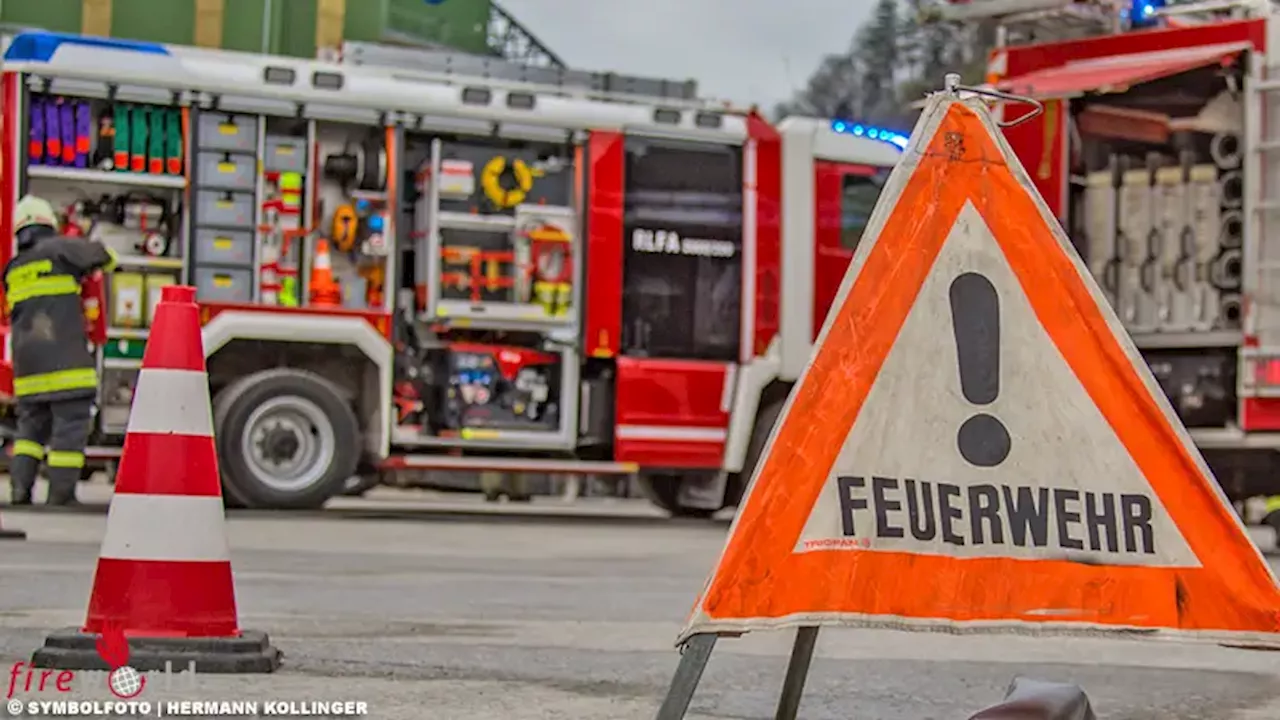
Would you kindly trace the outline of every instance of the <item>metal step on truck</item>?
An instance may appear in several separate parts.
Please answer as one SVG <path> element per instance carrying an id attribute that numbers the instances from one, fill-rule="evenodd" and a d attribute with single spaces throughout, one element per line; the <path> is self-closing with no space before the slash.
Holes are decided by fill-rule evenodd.
<path id="1" fill-rule="evenodd" d="M 941 18 L 954 22 L 997 21 L 999 44 L 990 57 L 988 82 L 1001 90 L 1035 97 L 1045 104 L 1044 115 L 1006 131 L 1006 137 L 1093 272 L 1225 490 L 1248 521 L 1265 520 L 1280 531 L 1280 78 L 1274 51 L 1280 46 L 1280 14 L 1269 0 L 1090 2 L 1063 0 L 974 0 L 941 8 Z"/>
<path id="2" fill-rule="evenodd" d="M 84 295 L 100 360 L 101 387 L 91 459 L 108 467 L 118 456 L 152 308 L 162 286 L 181 282 L 197 287 L 226 499 L 234 505 L 277 509 L 318 507 L 337 494 L 377 485 L 436 486 L 459 472 L 634 477 L 653 502 L 673 515 L 704 516 L 736 503 L 790 387 L 801 371 L 886 175 L 907 142 L 902 135 L 845 120 L 790 118 L 775 127 L 756 113 L 697 99 L 692 83 L 518 66 L 486 58 L 356 44 L 323 61 L 33 32 L 5 41 L 0 118 L 0 237 L 11 238 L 13 203 L 26 192 L 44 196 L 64 208 L 67 231 L 99 239 L 118 251 L 122 266 Z M 0 388 L 12 384 L 6 346 Z M 0 262 L 14 250 L 0 243 Z"/>

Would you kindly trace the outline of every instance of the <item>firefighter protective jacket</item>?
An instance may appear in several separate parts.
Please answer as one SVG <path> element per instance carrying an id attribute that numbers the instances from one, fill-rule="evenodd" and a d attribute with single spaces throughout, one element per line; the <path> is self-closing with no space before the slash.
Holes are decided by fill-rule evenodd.
<path id="1" fill-rule="evenodd" d="M 20 401 L 51 401 L 96 395 L 97 379 L 94 359 L 88 350 L 80 292 L 80 285 L 85 276 L 98 269 L 110 272 L 116 261 L 114 253 L 99 242 L 49 235 L 15 256 L 4 269 L 3 283 L 6 305 L 11 321 L 14 393 Z"/>

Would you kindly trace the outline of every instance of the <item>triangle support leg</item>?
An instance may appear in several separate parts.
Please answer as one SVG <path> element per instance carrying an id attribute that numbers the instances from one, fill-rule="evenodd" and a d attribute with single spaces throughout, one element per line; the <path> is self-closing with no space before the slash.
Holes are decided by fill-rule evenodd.
<path id="1" fill-rule="evenodd" d="M 815 626 L 798 627 L 774 720 L 796 720 L 800 703 L 816 644 L 819 628 Z"/>
<path id="2" fill-rule="evenodd" d="M 657 720 L 682 720 L 686 714 L 716 642 L 717 634 L 697 634 L 689 638 L 681 650 L 681 659 L 673 678 L 667 694 L 657 714 Z"/>

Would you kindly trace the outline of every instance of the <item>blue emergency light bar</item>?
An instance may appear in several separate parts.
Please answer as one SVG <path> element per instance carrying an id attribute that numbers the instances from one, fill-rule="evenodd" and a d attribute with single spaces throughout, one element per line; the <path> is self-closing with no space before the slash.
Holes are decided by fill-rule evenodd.
<path id="1" fill-rule="evenodd" d="M 833 120 L 831 124 L 832 131 L 881 141 L 894 146 L 901 150 L 905 150 L 909 140 L 908 136 L 889 130 L 862 124 L 849 122 L 841 120 Z"/>
<path id="2" fill-rule="evenodd" d="M 74 34 L 37 31 L 21 33 L 14 37 L 4 55 L 5 62 L 49 62 L 61 45 L 76 45 L 159 55 L 170 55 L 168 49 L 163 45 L 151 42 L 84 36 Z"/>

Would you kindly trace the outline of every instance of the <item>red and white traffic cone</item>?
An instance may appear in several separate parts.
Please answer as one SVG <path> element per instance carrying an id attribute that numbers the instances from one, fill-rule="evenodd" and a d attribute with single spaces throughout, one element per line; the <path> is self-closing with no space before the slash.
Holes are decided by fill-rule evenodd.
<path id="1" fill-rule="evenodd" d="M 239 630 L 227 539 L 207 377 L 194 287 L 165 286 L 151 328 L 134 394 L 125 441 L 84 627 L 78 631 L 53 633 L 33 658 L 34 666 L 65 669 L 92 669 L 105 665 L 94 643 L 106 628 L 120 628 L 128 639 L 132 656 L 127 664 L 137 670 L 195 667 L 197 672 L 271 672 L 279 666 L 280 655 L 264 633 Z"/>

